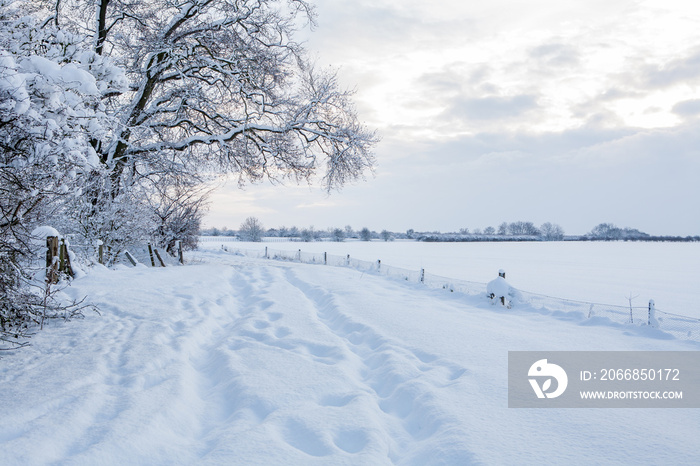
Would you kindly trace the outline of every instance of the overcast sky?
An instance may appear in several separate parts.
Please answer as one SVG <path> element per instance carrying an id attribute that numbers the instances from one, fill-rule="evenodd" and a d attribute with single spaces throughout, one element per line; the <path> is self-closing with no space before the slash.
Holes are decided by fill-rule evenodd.
<path id="1" fill-rule="evenodd" d="M 367 227 L 379 231 L 483 229 L 507 221 L 555 222 L 568 234 L 586 233 L 602 221 L 640 229 L 652 234 L 700 235 L 700 2 L 672 0 L 541 0 L 517 1 L 317 0 L 318 26 L 309 36 L 307 48 L 319 64 L 337 66 L 343 86 L 357 89 L 356 101 L 360 119 L 380 133 L 375 174 L 328 196 L 317 186 L 272 186 L 266 183 L 239 189 L 234 181 L 215 191 L 205 225 L 236 229 L 247 216 L 257 216 L 266 227 Z"/>

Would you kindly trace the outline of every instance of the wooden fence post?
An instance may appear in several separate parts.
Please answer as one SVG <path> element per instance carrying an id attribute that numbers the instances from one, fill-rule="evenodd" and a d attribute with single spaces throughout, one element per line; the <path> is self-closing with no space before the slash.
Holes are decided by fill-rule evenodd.
<path id="1" fill-rule="evenodd" d="M 104 244 L 100 243 L 98 247 L 98 262 L 103 265 L 104 265 Z"/>
<path id="2" fill-rule="evenodd" d="M 166 265 L 163 260 L 157 248 L 156 249 L 155 247 L 154 252 L 159 262 L 162 267 L 166 267 Z"/>
<path id="3" fill-rule="evenodd" d="M 350 256 L 348 253 L 346 260 L 346 266 L 349 266 L 350 264 Z"/>
<path id="4" fill-rule="evenodd" d="M 59 244 L 58 237 L 54 236 L 48 236 L 46 239 L 47 252 L 46 253 L 46 279 L 47 283 L 58 283 L 59 259 Z"/>
<path id="5" fill-rule="evenodd" d="M 184 265 L 184 259 L 181 242 L 182 241 L 178 240 L 176 242 L 176 250 L 177 248 L 179 262 Z"/>
<path id="6" fill-rule="evenodd" d="M 324 265 L 327 265 L 327 252 L 324 252 Z"/>
<path id="7" fill-rule="evenodd" d="M 424 283 L 425 277 L 425 269 L 423 268 L 421 268 L 420 278 L 420 282 L 423 283 Z"/>
<path id="8" fill-rule="evenodd" d="M 269 258 L 268 255 L 268 248 L 266 245 L 265 250 L 265 256 L 263 256 L 267 259 Z"/>
<path id="9" fill-rule="evenodd" d="M 154 256 L 153 249 L 151 243 L 148 243 L 148 249 L 152 267 L 154 267 L 156 266 Z"/>
<path id="10" fill-rule="evenodd" d="M 134 267 L 135 266 L 139 263 L 138 262 L 135 258 L 130 252 L 126 251 L 125 250 L 125 255 Z"/>
<path id="11" fill-rule="evenodd" d="M 73 278 L 73 273 L 70 261 L 70 257 L 68 252 L 68 248 L 65 242 L 65 239 L 61 239 L 60 252 L 59 254 L 60 258 L 60 264 L 59 271 L 67 274 Z"/>
<path id="12" fill-rule="evenodd" d="M 378 259 L 377 262 L 377 271 L 379 272 L 381 268 L 381 260 Z"/>

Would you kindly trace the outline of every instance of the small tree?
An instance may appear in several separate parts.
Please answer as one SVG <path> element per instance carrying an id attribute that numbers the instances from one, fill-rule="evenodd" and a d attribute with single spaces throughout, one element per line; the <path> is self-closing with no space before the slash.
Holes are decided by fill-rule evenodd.
<path id="1" fill-rule="evenodd" d="M 333 240 L 337 242 L 341 242 L 345 240 L 346 236 L 345 230 L 344 230 L 340 228 L 334 228 L 331 233 Z"/>
<path id="2" fill-rule="evenodd" d="M 517 236 L 538 236 L 542 233 L 534 225 L 532 222 L 517 221 L 519 222 L 514 222 L 508 225 L 508 231 L 510 235 Z"/>
<path id="3" fill-rule="evenodd" d="M 543 238 L 548 241 L 559 241 L 563 239 L 564 235 L 564 231 L 561 226 L 547 222 L 540 227 Z"/>
<path id="4" fill-rule="evenodd" d="M 170 182 L 156 183 L 153 188 L 153 193 L 149 198 L 150 205 L 156 218 L 157 226 L 154 236 L 155 242 L 166 249 L 170 254 L 175 255 L 176 241 L 179 241 L 184 249 L 191 250 L 196 249 L 198 242 L 200 226 L 204 215 L 208 207 L 207 202 L 208 191 L 200 186 L 190 186 L 179 181 L 175 180 Z"/>
<path id="5" fill-rule="evenodd" d="M 313 226 L 310 226 L 312 227 L 302 229 L 300 234 L 302 241 L 307 242 L 311 242 L 315 240 L 315 238 L 316 234 Z"/>
<path id="6" fill-rule="evenodd" d="M 243 239 L 247 241 L 258 242 L 262 241 L 262 237 L 264 229 L 261 223 L 257 218 L 253 217 L 248 217 L 241 225 L 239 228 L 239 234 Z"/>
<path id="7" fill-rule="evenodd" d="M 614 240 L 620 239 L 622 236 L 622 230 L 613 224 L 609 223 L 601 223 L 592 229 L 592 231 L 588 234 L 592 237 L 597 239 Z"/>
<path id="8" fill-rule="evenodd" d="M 391 232 L 390 232 L 387 230 L 382 230 L 381 234 L 381 238 L 385 241 L 388 241 L 393 239 Z"/>
<path id="9" fill-rule="evenodd" d="M 363 241 L 371 241 L 371 231 L 366 227 L 364 227 L 360 232 L 360 239 Z"/>
<path id="10" fill-rule="evenodd" d="M 494 227 L 490 226 L 489 226 L 484 229 L 484 234 L 487 235 L 495 235 L 496 231 Z"/>

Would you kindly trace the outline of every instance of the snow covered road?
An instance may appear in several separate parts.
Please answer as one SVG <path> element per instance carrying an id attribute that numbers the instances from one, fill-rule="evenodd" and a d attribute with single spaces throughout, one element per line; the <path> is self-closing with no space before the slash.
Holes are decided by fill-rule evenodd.
<path id="1" fill-rule="evenodd" d="M 65 291 L 73 298 L 87 296 L 102 312 L 71 323 L 55 323 L 32 339 L 32 347 L 5 354 L 0 362 L 0 464 L 430 464 L 700 464 L 700 418 L 696 410 L 666 409 L 531 410 L 507 408 L 507 352 L 514 350 L 699 350 L 698 343 L 652 338 L 613 327 L 580 325 L 568 318 L 494 307 L 485 301 L 338 268 L 248 259 L 218 252 L 200 252 L 197 265 L 164 268 L 97 269 Z"/>

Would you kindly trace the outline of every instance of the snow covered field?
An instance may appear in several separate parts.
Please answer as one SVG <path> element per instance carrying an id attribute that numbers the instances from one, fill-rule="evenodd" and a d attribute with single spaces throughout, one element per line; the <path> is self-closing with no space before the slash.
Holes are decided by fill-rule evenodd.
<path id="1" fill-rule="evenodd" d="M 594 242 L 442 243 L 403 241 L 386 242 L 382 241 L 309 242 L 274 242 L 268 243 L 226 242 L 213 237 L 199 244 L 202 249 L 219 249 L 222 244 L 248 249 L 263 250 L 265 246 L 274 249 L 313 252 L 326 252 L 371 261 L 381 259 L 383 264 L 415 270 L 423 269 L 436 275 L 483 283 L 495 278 L 499 269 L 504 269 L 511 284 L 520 290 L 563 298 L 625 306 L 629 304 L 626 297 L 633 296 L 633 306 L 647 306 L 649 299 L 654 299 L 658 309 L 677 314 L 700 318 L 700 243 Z"/>
<path id="2" fill-rule="evenodd" d="M 546 315 L 526 309 L 505 310 L 477 297 L 467 297 L 348 269 L 253 259 L 207 250 L 188 256 L 191 265 L 183 267 L 95 269 L 64 292 L 76 299 L 87 295 L 102 311 L 70 323 L 55 322 L 32 339 L 32 347 L 3 354 L 0 365 L 0 464 L 168 465 L 173 464 L 372 464 L 700 464 L 700 416 L 693 409 L 507 409 L 507 352 L 517 350 L 700 350 L 698 342 L 674 340 L 652 329 L 589 324 L 564 315 Z M 487 276 L 470 278 L 486 281 L 494 274 L 488 266 Z"/>

